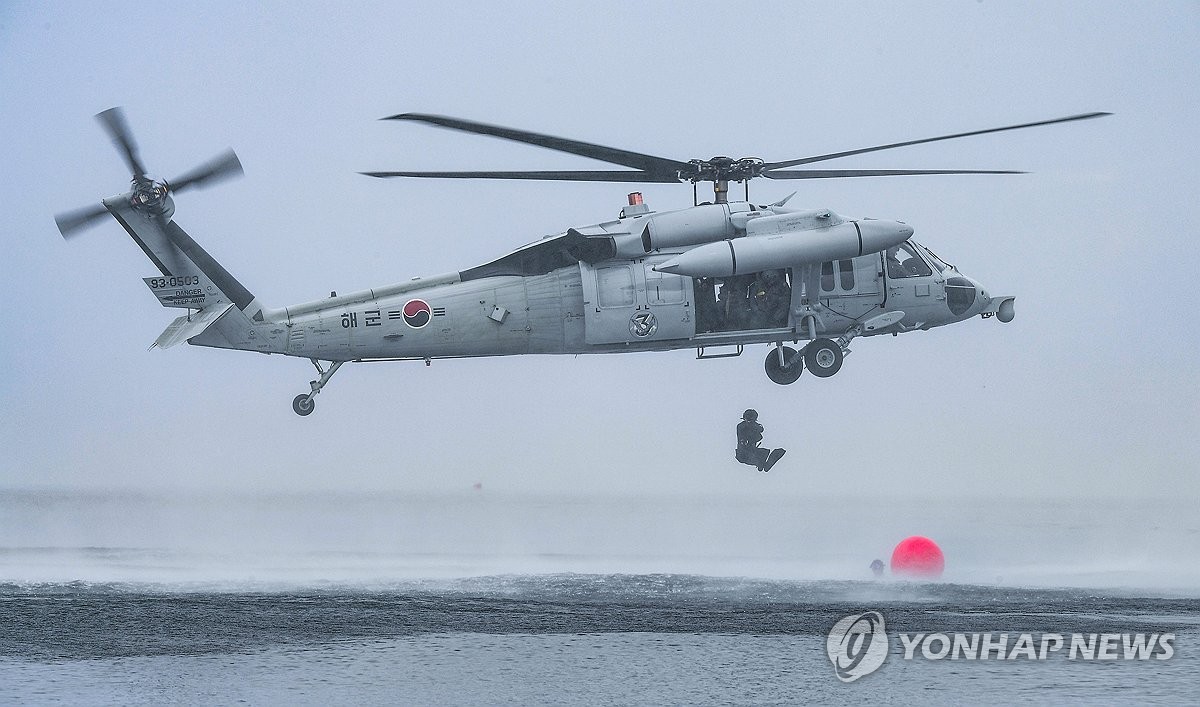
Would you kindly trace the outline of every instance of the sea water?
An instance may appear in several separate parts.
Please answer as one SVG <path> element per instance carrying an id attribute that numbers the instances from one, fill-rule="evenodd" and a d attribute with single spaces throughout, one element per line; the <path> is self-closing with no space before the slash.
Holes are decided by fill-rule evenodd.
<path id="1" fill-rule="evenodd" d="M 1109 518 L 1150 516 L 1123 503 L 1007 502 L 1012 522 L 981 530 L 959 516 L 986 511 L 990 501 L 958 502 L 955 513 L 929 514 L 925 528 L 947 552 L 947 573 L 937 583 L 874 579 L 866 565 L 889 549 L 914 510 L 889 501 L 875 528 L 846 530 L 835 502 L 698 499 L 582 499 L 461 495 L 440 497 L 143 495 L 23 490 L 0 493 L 0 701 L 18 703 L 160 704 L 164 703 L 655 704 L 943 703 L 1068 701 L 1194 703 L 1200 690 L 1200 585 L 1196 576 L 1198 524 L 1189 509 L 1154 504 L 1155 524 L 1113 535 Z M 1022 635 L 1172 635 L 1172 651 L 1138 659 L 1088 660 L 1063 650 L 1039 659 L 928 659 L 917 650 L 907 660 L 901 636 L 932 634 Z M 889 653 L 880 668 L 848 684 L 839 679 L 827 651 L 830 631 L 840 618 L 875 611 L 886 620 Z"/>

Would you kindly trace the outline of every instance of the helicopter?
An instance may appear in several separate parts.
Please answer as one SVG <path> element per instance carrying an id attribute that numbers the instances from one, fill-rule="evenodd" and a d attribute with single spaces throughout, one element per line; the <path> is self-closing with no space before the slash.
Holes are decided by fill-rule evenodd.
<path id="1" fill-rule="evenodd" d="M 748 345 L 768 344 L 764 373 L 781 386 L 796 382 L 805 370 L 822 379 L 839 373 L 854 338 L 923 331 L 977 317 L 1013 321 L 1015 296 L 994 294 L 913 238 L 914 228 L 900 221 L 845 216 L 829 209 L 797 209 L 786 206 L 793 195 L 763 206 L 749 201 L 749 181 L 758 178 L 785 180 L 918 175 L 1021 174 L 1010 170 L 936 170 L 790 169 L 802 165 L 905 146 L 1108 116 L 1096 112 L 773 162 L 755 158 L 718 157 L 680 161 L 569 139 L 438 115 L 406 112 L 386 118 L 510 140 L 603 161 L 627 169 L 579 171 L 362 172 L 369 177 L 548 180 L 693 184 L 693 206 L 657 212 L 634 190 L 616 218 L 551 234 L 483 264 L 463 270 L 278 308 L 267 307 L 174 221 L 174 194 L 243 174 L 241 164 L 232 149 L 171 181 L 149 178 L 122 109 L 112 108 L 96 115 L 132 171 L 131 190 L 54 218 L 65 239 L 111 214 L 160 272 L 143 280 L 164 307 L 185 309 L 150 346 L 165 349 L 180 343 L 308 358 L 318 375 L 291 405 L 303 417 L 315 410 L 315 397 L 346 362 L 407 361 L 528 354 L 615 353 L 695 349 L 698 360 L 740 356 Z M 745 184 L 746 200 L 729 201 L 729 182 Z M 697 184 L 713 183 L 713 201 L 699 203 Z"/>

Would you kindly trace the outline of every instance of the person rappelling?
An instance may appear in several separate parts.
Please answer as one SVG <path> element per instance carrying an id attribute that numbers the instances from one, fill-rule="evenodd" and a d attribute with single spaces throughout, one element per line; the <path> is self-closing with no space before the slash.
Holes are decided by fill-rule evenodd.
<path id="1" fill-rule="evenodd" d="M 762 425 L 758 423 L 758 413 L 753 409 L 746 409 L 742 417 L 742 421 L 737 425 L 737 447 L 735 453 L 735 457 L 738 462 L 756 467 L 759 471 L 768 472 L 787 451 L 781 448 L 773 449 L 759 447 L 764 429 Z"/>

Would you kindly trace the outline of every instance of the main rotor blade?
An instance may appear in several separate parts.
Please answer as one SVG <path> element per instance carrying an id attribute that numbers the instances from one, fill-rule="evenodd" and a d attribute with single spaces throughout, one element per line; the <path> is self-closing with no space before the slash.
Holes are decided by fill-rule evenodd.
<path id="1" fill-rule="evenodd" d="M 167 183 L 172 191 L 177 193 L 187 188 L 201 186 L 244 174 L 244 170 L 234 151 L 230 149 L 222 154 Z"/>
<path id="2" fill-rule="evenodd" d="M 114 107 L 99 113 L 95 116 L 110 135 L 115 143 L 123 152 L 129 169 L 138 177 L 145 177 L 146 171 L 138 156 L 138 150 L 131 131 L 125 118 L 123 111 L 120 107 Z"/>
<path id="3" fill-rule="evenodd" d="M 444 116 L 415 113 L 406 113 L 389 116 L 384 120 L 404 120 L 422 122 L 454 130 L 492 136 L 595 159 L 641 170 L 654 176 L 653 182 L 671 177 L 671 181 L 678 181 L 674 176 L 679 170 L 688 167 L 687 163 L 625 150 L 569 139 Z"/>
<path id="4" fill-rule="evenodd" d="M 63 237 L 68 238 L 83 230 L 107 214 L 109 210 L 102 204 L 98 204 L 60 213 L 55 215 L 55 221 Z"/>
<path id="5" fill-rule="evenodd" d="M 679 179 L 674 174 L 667 176 L 638 171 L 463 171 L 439 172 L 382 171 L 360 173 L 368 176 L 384 178 L 393 177 L 412 177 L 468 179 L 476 178 L 495 179 L 585 181 L 599 182 L 678 183 Z"/>
<path id="6" fill-rule="evenodd" d="M 775 170 L 762 172 L 762 176 L 774 179 L 813 179 L 857 177 L 928 175 L 971 174 L 1022 174 L 1026 172 L 1006 170 Z"/>
<path id="7" fill-rule="evenodd" d="M 1087 119 L 1111 115 L 1105 111 L 1089 113 L 1042 121 L 947 135 L 883 145 L 786 161 L 768 163 L 764 165 L 765 169 L 769 170 L 833 159 L 848 156 L 925 143 L 1005 131 Z"/>

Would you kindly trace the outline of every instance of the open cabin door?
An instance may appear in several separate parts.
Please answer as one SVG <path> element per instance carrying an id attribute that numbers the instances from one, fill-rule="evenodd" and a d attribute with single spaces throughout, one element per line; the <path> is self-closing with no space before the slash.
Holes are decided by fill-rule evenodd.
<path id="1" fill-rule="evenodd" d="M 634 343 L 692 338 L 694 329 L 692 278 L 654 271 L 652 266 L 672 256 L 657 256 L 627 261 L 612 260 L 592 265 L 582 261 L 578 264 L 581 270 L 585 321 L 585 342 L 591 344 Z"/>

